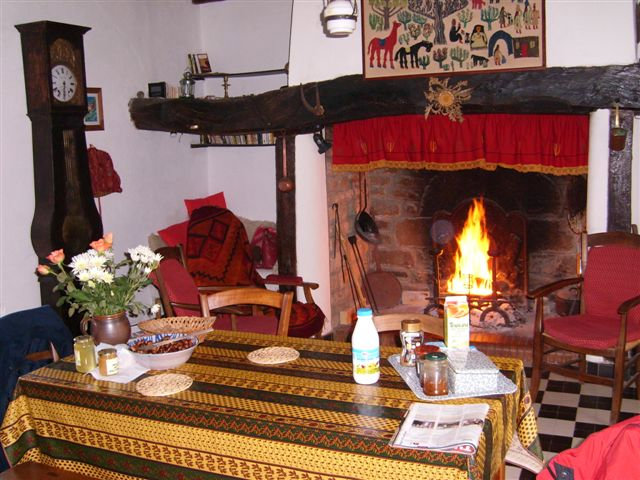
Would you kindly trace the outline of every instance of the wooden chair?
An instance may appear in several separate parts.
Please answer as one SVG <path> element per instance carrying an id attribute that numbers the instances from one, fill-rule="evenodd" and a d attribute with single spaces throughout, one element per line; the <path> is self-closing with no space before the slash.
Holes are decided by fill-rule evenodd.
<path id="1" fill-rule="evenodd" d="M 0 480 L 40 480 L 44 479 L 57 480 L 95 480 L 95 478 L 80 474 L 67 471 L 54 467 L 30 461 L 18 465 L 0 473 Z"/>
<path id="2" fill-rule="evenodd" d="M 288 335 L 293 298 L 293 292 L 281 293 L 259 288 L 241 288 L 237 289 L 230 289 L 212 293 L 200 293 L 200 305 L 204 316 L 211 316 L 213 311 L 235 307 L 251 306 L 251 315 L 239 314 L 234 313 L 230 314 L 231 330 L 260 331 L 260 327 L 264 326 L 263 333 L 273 333 L 283 336 Z M 280 310 L 279 316 L 265 315 L 264 307 Z M 215 321 L 217 328 L 223 319 L 219 318 Z M 240 324 L 237 323 L 240 318 Z"/>
<path id="3" fill-rule="evenodd" d="M 613 391 L 610 423 L 618 422 L 623 390 L 635 380 L 637 393 L 640 400 L 640 235 L 621 232 L 590 234 L 587 238 L 588 251 L 585 271 L 582 277 L 560 280 L 530 292 L 529 297 L 535 299 L 536 312 L 534 330 L 533 366 L 530 390 L 532 398 L 536 398 L 542 373 L 550 371 L 585 382 L 611 386 Z M 562 317 L 556 316 L 544 317 L 544 298 L 554 291 L 573 284 L 582 284 L 581 314 Z M 586 372 L 586 355 L 602 356 L 614 362 L 613 378 Z M 559 350 L 576 354 L 577 358 L 562 363 L 557 359 L 546 356 Z"/>
<path id="4" fill-rule="evenodd" d="M 266 285 L 274 285 L 292 288 L 301 286 L 307 303 L 295 302 L 292 307 L 292 320 L 289 326 L 289 336 L 310 337 L 318 334 L 323 326 L 324 315 L 314 303 L 311 291 L 318 288 L 318 283 L 305 282 L 299 277 L 271 275 L 264 279 L 262 285 L 232 286 L 219 285 L 209 286 L 197 286 L 193 278 L 187 270 L 182 247 L 163 247 L 155 250 L 163 256 L 158 268 L 151 275 L 154 284 L 159 291 L 164 313 L 166 317 L 181 316 L 203 316 L 199 299 L 199 294 L 212 293 L 230 289 L 247 288 L 255 288 L 259 287 L 266 290 Z M 231 313 L 239 311 L 235 309 Z"/>
<path id="5" fill-rule="evenodd" d="M 417 319 L 421 321 L 422 326 L 422 330 L 430 336 L 439 339 L 444 339 L 444 322 L 442 318 L 431 316 L 431 315 L 415 313 L 393 313 L 395 314 L 374 315 L 373 319 L 377 330 L 381 333 L 401 330 L 401 321 L 411 319 Z"/>

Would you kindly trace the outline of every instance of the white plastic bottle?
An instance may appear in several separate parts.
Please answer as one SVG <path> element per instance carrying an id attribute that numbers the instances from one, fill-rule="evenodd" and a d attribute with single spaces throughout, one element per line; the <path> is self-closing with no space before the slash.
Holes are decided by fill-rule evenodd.
<path id="1" fill-rule="evenodd" d="M 355 381 L 360 384 L 371 384 L 379 381 L 380 371 L 380 357 L 379 336 L 373 321 L 373 316 L 371 308 L 360 308 L 357 312 L 357 320 L 352 337 L 353 369 L 353 376 Z"/>

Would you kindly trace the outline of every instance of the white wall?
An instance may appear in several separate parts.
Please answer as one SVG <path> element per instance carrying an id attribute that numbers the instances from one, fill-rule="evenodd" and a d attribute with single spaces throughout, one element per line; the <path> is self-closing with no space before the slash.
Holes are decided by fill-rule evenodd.
<path id="1" fill-rule="evenodd" d="M 215 2 L 200 6 L 201 49 L 208 54 L 214 72 L 236 73 L 284 69 L 289 57 L 289 37 L 292 0 L 271 0 L 261 2 L 249 1 Z M 276 220 L 276 204 L 275 147 L 215 147 L 206 150 L 208 166 L 208 186 L 210 193 L 224 191 L 228 208 L 237 215 L 255 220 Z M 253 77 L 230 77 L 229 96 L 256 94 L 276 89 L 287 85 L 287 74 Z M 219 97 L 225 96 L 221 78 L 210 78 L 203 82 L 204 94 Z"/>
<path id="2" fill-rule="evenodd" d="M 26 103 L 20 37 L 13 25 L 42 20 L 49 20 L 92 27 L 84 38 L 88 87 L 102 87 L 105 116 L 105 131 L 86 132 L 87 143 L 109 152 L 122 181 L 123 192 L 102 198 L 104 231 L 114 231 L 116 255 L 138 244 L 146 244 L 148 233 L 187 217 L 182 200 L 207 192 L 206 154 L 200 150 L 191 150 L 186 139 L 172 138 L 167 134 L 136 130 L 129 117 L 128 102 L 140 90 L 146 93 L 148 82 L 163 81 L 176 84 L 183 71 L 185 52 L 199 50 L 198 9 L 187 0 L 157 2 L 149 0 L 119 2 L 103 1 L 1 1 L 0 6 L 1 38 L 0 47 L 1 68 L 0 165 L 0 314 L 41 305 L 39 290 L 34 271 L 38 261 L 30 241 L 30 228 L 34 206 L 33 167 L 31 140 L 31 123 L 26 114 Z"/>

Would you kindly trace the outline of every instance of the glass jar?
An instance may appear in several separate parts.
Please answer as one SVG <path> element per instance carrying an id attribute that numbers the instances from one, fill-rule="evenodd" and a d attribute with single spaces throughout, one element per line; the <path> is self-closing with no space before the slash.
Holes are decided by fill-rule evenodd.
<path id="1" fill-rule="evenodd" d="M 97 367 L 95 348 L 93 337 L 89 335 L 74 337 L 74 354 L 76 370 L 81 373 L 87 373 Z"/>
<path id="2" fill-rule="evenodd" d="M 419 356 L 421 381 L 424 394 L 430 396 L 448 395 L 448 363 L 446 354 L 442 352 L 432 352 L 425 355 Z"/>
<path id="3" fill-rule="evenodd" d="M 117 352 L 115 348 L 107 348 L 99 351 L 98 353 L 99 361 L 98 360 L 99 371 L 101 375 L 105 376 L 117 374 L 119 370 L 119 363 L 117 355 Z"/>
<path id="4" fill-rule="evenodd" d="M 422 344 L 423 340 L 422 324 L 421 324 L 420 320 L 414 319 L 402 320 L 401 325 L 400 337 L 402 344 L 402 352 L 400 358 L 400 364 L 404 366 L 414 366 L 416 363 L 416 355 L 415 350 L 418 345 Z"/>

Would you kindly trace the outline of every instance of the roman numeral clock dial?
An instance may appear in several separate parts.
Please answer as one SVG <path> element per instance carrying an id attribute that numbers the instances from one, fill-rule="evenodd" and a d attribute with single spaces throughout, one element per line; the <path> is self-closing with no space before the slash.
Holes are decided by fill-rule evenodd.
<path id="1" fill-rule="evenodd" d="M 57 65 L 53 67 L 51 72 L 52 88 L 53 95 L 55 99 L 61 102 L 68 102 L 75 96 L 77 89 L 77 79 L 71 70 L 64 65 Z"/>

